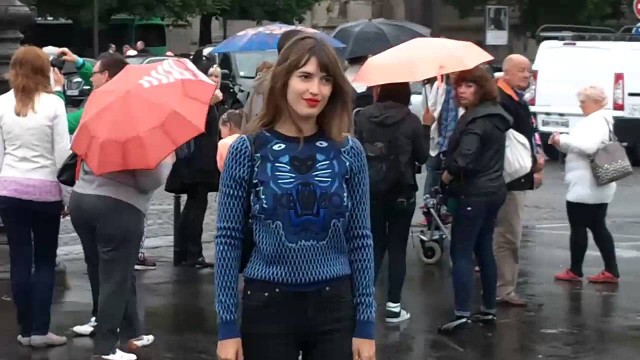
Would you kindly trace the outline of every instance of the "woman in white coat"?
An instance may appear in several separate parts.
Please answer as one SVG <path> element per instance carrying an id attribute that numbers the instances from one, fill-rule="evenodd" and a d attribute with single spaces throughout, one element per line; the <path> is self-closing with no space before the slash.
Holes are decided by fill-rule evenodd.
<path id="1" fill-rule="evenodd" d="M 613 199 L 616 188 L 616 183 L 598 186 L 590 169 L 590 157 L 594 155 L 599 148 L 608 143 L 613 132 L 613 121 L 610 111 L 604 109 L 607 103 L 607 97 L 602 87 L 590 86 L 581 90 L 578 94 L 580 106 L 585 116 L 568 134 L 553 134 L 548 142 L 566 154 L 565 174 L 565 180 L 569 185 L 567 196 L 567 212 L 571 231 L 570 238 L 571 267 L 555 275 L 555 280 L 566 281 L 582 281 L 583 274 L 582 267 L 588 244 L 587 228 L 591 231 L 595 242 L 600 252 L 604 262 L 604 270 L 597 275 L 588 277 L 588 282 L 599 283 L 617 283 L 619 278 L 614 242 L 613 238 L 606 225 L 606 217 L 608 205 Z"/>

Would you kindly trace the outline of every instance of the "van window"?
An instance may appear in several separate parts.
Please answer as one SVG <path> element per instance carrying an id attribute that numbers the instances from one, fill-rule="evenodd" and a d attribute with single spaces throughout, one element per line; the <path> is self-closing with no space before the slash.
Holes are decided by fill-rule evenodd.
<path id="1" fill-rule="evenodd" d="M 249 52 L 235 53 L 235 59 L 238 70 L 238 76 L 245 78 L 255 78 L 256 74 L 256 68 L 264 61 L 268 61 L 274 63 L 277 59 L 277 51 L 262 51 L 260 52 Z"/>

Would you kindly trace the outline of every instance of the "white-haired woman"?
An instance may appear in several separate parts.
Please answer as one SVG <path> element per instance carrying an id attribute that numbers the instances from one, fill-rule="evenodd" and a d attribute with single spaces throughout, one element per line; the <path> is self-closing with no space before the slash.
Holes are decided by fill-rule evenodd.
<path id="1" fill-rule="evenodd" d="M 553 134 L 548 142 L 567 154 L 565 168 L 565 180 L 569 185 L 567 196 L 567 213 L 571 231 L 570 238 L 571 267 L 555 275 L 555 280 L 568 281 L 582 281 L 583 274 L 582 269 L 583 262 L 588 245 L 587 228 L 591 231 L 595 242 L 600 252 L 604 262 L 604 270 L 597 275 L 588 277 L 588 282 L 599 283 L 617 283 L 619 276 L 613 238 L 606 225 L 606 218 L 608 203 L 612 201 L 616 188 L 615 182 L 601 187 L 597 185 L 590 168 L 590 158 L 602 146 L 608 142 L 613 131 L 613 121 L 610 111 L 606 110 L 607 97 L 602 87 L 590 86 L 581 90 L 578 94 L 578 99 L 585 118 L 570 130 L 569 134 Z"/>
<path id="2" fill-rule="evenodd" d="M 213 81 L 217 84 L 220 84 L 221 78 L 221 69 L 218 65 L 215 65 L 211 66 L 207 73 L 207 76 Z"/>

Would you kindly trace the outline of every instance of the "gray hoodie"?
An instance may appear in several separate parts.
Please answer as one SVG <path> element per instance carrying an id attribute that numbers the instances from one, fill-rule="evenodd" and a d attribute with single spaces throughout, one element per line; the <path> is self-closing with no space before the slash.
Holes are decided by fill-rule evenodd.
<path id="1" fill-rule="evenodd" d="M 163 185 L 173 165 L 173 161 L 165 160 L 152 170 L 134 170 L 115 172 L 102 175 L 96 176 L 87 165 L 83 163 L 80 176 L 75 185 L 73 191 L 84 194 L 108 196 L 128 203 L 133 205 L 146 214 L 147 212 L 154 192 Z"/>

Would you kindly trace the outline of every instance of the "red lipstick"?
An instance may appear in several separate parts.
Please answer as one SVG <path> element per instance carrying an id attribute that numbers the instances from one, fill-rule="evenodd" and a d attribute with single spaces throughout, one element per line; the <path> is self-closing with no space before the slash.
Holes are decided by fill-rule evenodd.
<path id="1" fill-rule="evenodd" d="M 319 99 L 311 98 L 307 98 L 303 99 L 307 105 L 308 106 L 314 108 L 318 106 L 320 102 L 320 100 Z"/>

